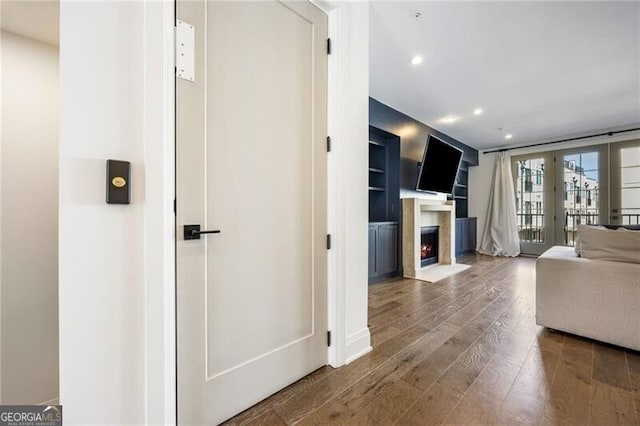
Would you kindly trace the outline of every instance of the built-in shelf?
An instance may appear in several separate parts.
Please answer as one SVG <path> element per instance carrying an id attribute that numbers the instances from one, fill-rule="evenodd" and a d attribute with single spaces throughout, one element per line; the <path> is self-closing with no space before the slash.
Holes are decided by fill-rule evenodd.
<path id="1" fill-rule="evenodd" d="M 369 131 L 370 139 L 368 147 L 369 155 L 368 191 L 369 209 L 369 283 L 373 283 L 399 274 L 400 263 L 399 242 L 399 234 L 400 230 L 399 219 L 400 210 L 399 187 L 400 137 L 370 126 Z"/>
<path id="2" fill-rule="evenodd" d="M 456 218 L 464 218 L 468 216 L 468 171 L 469 165 L 466 161 L 462 161 L 455 181 L 452 197 L 456 202 Z"/>

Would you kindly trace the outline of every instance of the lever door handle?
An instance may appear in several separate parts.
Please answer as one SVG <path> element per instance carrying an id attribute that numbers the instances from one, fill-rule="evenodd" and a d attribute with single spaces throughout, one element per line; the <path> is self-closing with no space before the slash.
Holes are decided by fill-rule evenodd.
<path id="1" fill-rule="evenodd" d="M 189 240 L 200 239 L 200 234 L 216 234 L 222 232 L 219 230 L 200 231 L 200 227 L 199 223 L 198 225 L 184 225 L 184 231 L 183 235 L 185 240 Z"/>

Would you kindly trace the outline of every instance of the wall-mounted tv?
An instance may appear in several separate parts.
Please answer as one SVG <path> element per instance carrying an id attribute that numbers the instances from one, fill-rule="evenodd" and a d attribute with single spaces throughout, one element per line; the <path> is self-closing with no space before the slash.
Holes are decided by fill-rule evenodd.
<path id="1" fill-rule="evenodd" d="M 418 191 L 437 192 L 451 194 L 454 186 L 456 177 L 463 153 L 462 150 L 447 143 L 429 134 L 423 156 L 421 166 L 418 175 L 416 190 Z"/>

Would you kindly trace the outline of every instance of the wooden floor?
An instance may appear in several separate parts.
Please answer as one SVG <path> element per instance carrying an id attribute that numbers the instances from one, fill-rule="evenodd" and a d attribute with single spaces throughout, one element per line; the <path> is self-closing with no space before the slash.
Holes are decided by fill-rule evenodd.
<path id="1" fill-rule="evenodd" d="M 324 367 L 230 420 L 228 424 L 356 424 L 360 425 L 501 424 L 638 425 L 640 420 L 640 354 L 535 326 L 535 259 L 523 258 L 507 259 L 476 255 L 464 258 L 461 262 L 472 264 L 472 268 L 436 284 L 404 279 L 371 286 L 369 293 L 369 324 L 372 335 L 373 351 L 348 365 L 337 369 Z"/>

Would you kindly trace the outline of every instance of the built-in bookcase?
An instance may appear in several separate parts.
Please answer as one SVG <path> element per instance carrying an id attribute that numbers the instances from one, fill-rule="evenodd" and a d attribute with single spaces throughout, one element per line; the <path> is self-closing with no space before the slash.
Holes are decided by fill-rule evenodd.
<path id="1" fill-rule="evenodd" d="M 399 221 L 399 186 L 400 142 L 399 137 L 371 127 L 369 145 L 369 222 Z"/>
<path id="2" fill-rule="evenodd" d="M 469 165 L 467 161 L 462 161 L 455 182 L 453 193 L 453 198 L 456 203 L 456 218 L 464 218 L 468 217 L 468 169 Z"/>
<path id="3" fill-rule="evenodd" d="M 399 195 L 400 181 L 400 137 L 370 126 L 369 139 L 369 282 L 373 283 L 398 274 L 399 270 L 400 201 Z"/>

